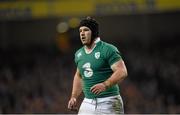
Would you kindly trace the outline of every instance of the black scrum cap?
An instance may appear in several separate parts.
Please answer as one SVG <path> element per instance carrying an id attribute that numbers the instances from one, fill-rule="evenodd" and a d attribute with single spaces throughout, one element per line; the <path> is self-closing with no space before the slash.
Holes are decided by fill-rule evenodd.
<path id="1" fill-rule="evenodd" d="M 93 39 L 99 36 L 99 25 L 96 20 L 90 17 L 86 17 L 86 18 L 81 20 L 80 25 L 80 26 L 78 27 L 85 26 L 89 28 L 90 28 L 90 29 L 92 32 L 92 37 Z"/>

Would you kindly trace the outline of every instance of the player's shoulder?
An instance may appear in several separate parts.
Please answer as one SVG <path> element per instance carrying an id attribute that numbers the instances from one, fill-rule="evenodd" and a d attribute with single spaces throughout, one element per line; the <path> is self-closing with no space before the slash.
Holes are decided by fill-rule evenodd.
<path id="1" fill-rule="evenodd" d="M 110 43 L 109 43 L 102 41 L 102 46 L 104 50 L 118 50 L 117 47 Z"/>
<path id="2" fill-rule="evenodd" d="M 83 47 L 79 48 L 75 53 L 75 57 L 77 57 L 81 56 L 83 51 Z"/>

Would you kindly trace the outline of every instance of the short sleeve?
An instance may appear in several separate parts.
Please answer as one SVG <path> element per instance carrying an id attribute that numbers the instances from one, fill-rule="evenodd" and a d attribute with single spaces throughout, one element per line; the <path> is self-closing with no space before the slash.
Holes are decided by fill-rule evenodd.
<path id="1" fill-rule="evenodd" d="M 76 53 L 74 56 L 74 61 L 77 67 L 77 62 Z"/>
<path id="2" fill-rule="evenodd" d="M 116 47 L 112 45 L 108 45 L 107 48 L 106 52 L 107 51 L 105 54 L 107 55 L 105 55 L 108 62 L 110 66 L 113 65 L 113 64 L 121 59 L 122 59 L 121 55 L 117 48 Z"/>
<path id="3" fill-rule="evenodd" d="M 74 61 L 77 67 L 78 63 L 79 51 L 77 51 L 74 56 Z"/>

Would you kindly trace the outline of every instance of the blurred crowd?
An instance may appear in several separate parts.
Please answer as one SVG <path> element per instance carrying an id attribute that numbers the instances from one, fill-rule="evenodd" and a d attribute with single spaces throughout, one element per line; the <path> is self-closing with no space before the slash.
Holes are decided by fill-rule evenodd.
<path id="1" fill-rule="evenodd" d="M 11 48 L 5 51 L 1 51 L 1 56 L 0 79 L 0 113 L 68 113 L 66 106 L 70 95 L 69 94 L 71 90 L 71 86 L 73 78 L 73 58 L 67 54 L 65 56 L 57 51 L 51 49 L 51 50 L 43 48 L 34 47 L 29 49 L 21 49 Z"/>
<path id="2" fill-rule="evenodd" d="M 0 113 L 77 113 L 67 110 L 67 105 L 71 91 L 73 76 L 75 71 L 74 54 L 74 50 L 62 53 L 56 48 L 44 48 L 34 46 L 24 49 L 12 48 L 0 49 Z M 165 36 L 155 40 L 151 40 L 147 45 L 138 40 L 132 40 L 124 42 L 116 42 L 116 45 L 121 52 L 124 60 L 128 69 L 128 78 L 126 79 L 120 84 L 121 94 L 123 98 L 125 107 L 125 113 L 180 113 L 180 84 L 178 83 L 180 80 L 180 64 L 179 57 L 180 59 L 179 51 L 180 47 L 177 42 L 178 36 L 171 38 Z"/>
<path id="3" fill-rule="evenodd" d="M 179 53 L 180 47 L 177 42 L 179 36 L 171 37 L 164 36 L 150 41 L 146 46 L 139 41 L 130 41 L 132 42 L 126 46 L 128 47 L 124 50 L 125 56 L 125 60 L 126 60 L 129 72 L 129 78 L 125 82 L 122 87 L 122 93 L 125 99 L 125 108 L 128 113 L 180 113 L 180 99 L 179 101 L 180 93 L 180 84 L 178 83 L 180 80 L 179 75 L 180 77 L 180 63 L 179 59 L 180 57 Z"/>

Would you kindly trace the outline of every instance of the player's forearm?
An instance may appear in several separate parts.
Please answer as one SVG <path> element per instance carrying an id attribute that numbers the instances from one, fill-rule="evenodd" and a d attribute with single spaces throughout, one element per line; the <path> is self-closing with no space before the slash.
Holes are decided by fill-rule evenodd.
<path id="1" fill-rule="evenodd" d="M 108 87 L 109 87 L 113 85 L 118 84 L 118 83 L 123 81 L 126 76 L 127 78 L 127 71 L 126 67 L 122 67 L 124 68 L 120 68 L 114 71 L 114 72 L 109 79 L 108 79 L 103 83 Z"/>
<path id="2" fill-rule="evenodd" d="M 81 93 L 82 91 L 82 87 L 81 80 L 80 76 L 76 75 L 75 75 L 73 83 L 73 87 L 71 97 L 78 98 L 78 97 Z"/>
<path id="3" fill-rule="evenodd" d="M 127 71 L 124 71 L 118 70 L 114 72 L 111 77 L 104 82 L 107 87 L 109 87 L 113 85 L 117 84 L 123 81 L 126 76 L 127 78 Z"/>

